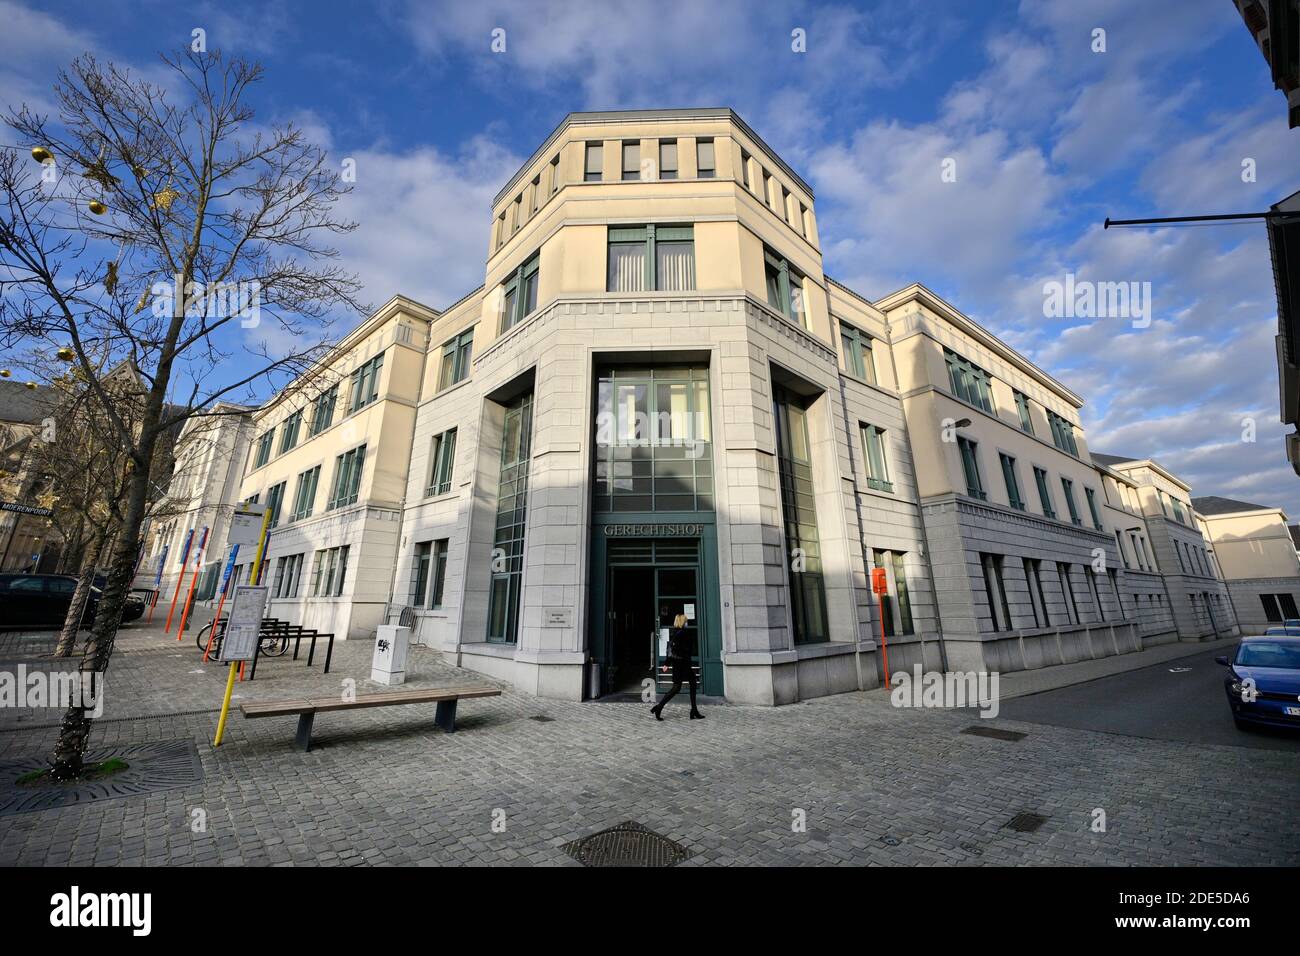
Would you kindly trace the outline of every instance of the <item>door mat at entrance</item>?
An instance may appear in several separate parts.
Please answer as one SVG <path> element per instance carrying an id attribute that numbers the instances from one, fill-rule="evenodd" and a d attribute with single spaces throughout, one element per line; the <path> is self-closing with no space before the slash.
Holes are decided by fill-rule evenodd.
<path id="1" fill-rule="evenodd" d="M 633 821 L 627 821 L 616 826 L 574 841 L 561 847 L 567 854 L 584 865 L 592 867 L 671 867 L 688 858 L 691 854 L 685 847 Z"/>
<path id="2" fill-rule="evenodd" d="M 15 781 L 26 773 L 47 768 L 48 762 L 43 755 L 0 761 L 0 816 L 58 808 L 74 804 L 153 793 L 201 784 L 203 780 L 202 767 L 194 741 L 180 739 L 117 747 L 88 752 L 84 759 L 88 765 L 115 758 L 126 762 L 128 768 L 103 779 L 69 784 L 50 783 L 31 786 L 19 786 Z"/>

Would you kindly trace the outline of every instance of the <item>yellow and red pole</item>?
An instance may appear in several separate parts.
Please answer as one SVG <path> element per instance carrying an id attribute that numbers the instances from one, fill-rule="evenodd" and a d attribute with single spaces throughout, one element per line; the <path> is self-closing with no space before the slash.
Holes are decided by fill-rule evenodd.
<path id="1" fill-rule="evenodd" d="M 182 639 L 186 624 L 192 605 L 197 579 L 202 566 L 203 557 L 210 528 L 205 527 L 197 554 L 195 567 L 191 577 L 191 581 L 178 626 L 178 642 Z"/>
<path id="2" fill-rule="evenodd" d="M 186 540 L 186 544 L 181 564 L 181 568 L 171 604 L 165 628 L 165 633 L 169 633 L 177 600 L 184 576 L 184 571 L 188 564 L 188 560 L 193 540 L 193 529 L 190 529 Z"/>

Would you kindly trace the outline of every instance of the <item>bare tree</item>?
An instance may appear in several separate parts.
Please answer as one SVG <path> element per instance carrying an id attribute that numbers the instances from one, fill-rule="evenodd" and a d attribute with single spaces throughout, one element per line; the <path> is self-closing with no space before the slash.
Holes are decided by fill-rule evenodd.
<path id="1" fill-rule="evenodd" d="M 30 339 L 68 347 L 95 407 L 126 455 L 126 482 L 106 583 L 82 658 L 81 669 L 102 674 L 108 664 L 139 548 L 159 443 L 164 433 L 221 399 L 255 401 L 258 389 L 276 388 L 312 365 L 329 345 L 320 331 L 335 312 L 362 312 L 357 279 L 338 265 L 330 240 L 355 226 L 334 217 L 335 201 L 348 190 L 320 150 L 293 124 L 258 127 L 248 100 L 262 67 L 212 51 L 164 56 L 173 89 L 142 81 L 124 69 L 84 54 L 59 74 L 57 123 L 22 108 L 7 120 L 45 166 L 8 152 L 0 160 L 0 346 Z M 86 710 L 69 707 L 51 761 L 56 780 L 79 775 L 91 728 Z M 136 378 L 139 416 L 122 413 L 124 394 L 100 369 L 126 367 Z M 287 345 L 277 348 L 254 337 L 269 331 Z"/>

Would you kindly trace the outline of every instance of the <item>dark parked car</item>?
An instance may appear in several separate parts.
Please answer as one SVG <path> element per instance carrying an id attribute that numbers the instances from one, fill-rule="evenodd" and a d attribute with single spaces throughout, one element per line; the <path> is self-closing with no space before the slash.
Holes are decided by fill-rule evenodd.
<path id="1" fill-rule="evenodd" d="M 44 574 L 10 574 L 0 574 L 0 627 L 56 628 L 62 626 L 77 585 L 77 579 L 72 576 Z M 138 595 L 128 595 L 122 618 L 123 623 L 138 619 L 144 614 L 145 605 Z M 83 626 L 89 626 L 96 612 L 101 593 L 100 588 L 92 587 L 83 618 Z"/>
<path id="2" fill-rule="evenodd" d="M 1300 729 L 1300 636 L 1282 634 L 1243 638 L 1231 657 L 1221 656 L 1215 660 L 1231 669 L 1225 681 L 1225 689 L 1235 724 L 1242 729 L 1257 725 Z"/>

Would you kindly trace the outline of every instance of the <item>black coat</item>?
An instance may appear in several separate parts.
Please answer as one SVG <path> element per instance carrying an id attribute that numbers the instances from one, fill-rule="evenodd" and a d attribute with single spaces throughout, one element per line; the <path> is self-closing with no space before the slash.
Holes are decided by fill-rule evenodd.
<path id="1" fill-rule="evenodd" d="M 694 671 L 692 665 L 692 659 L 697 655 L 697 640 L 693 632 L 684 628 L 677 628 L 670 633 L 669 660 L 672 665 L 672 675 L 674 681 L 690 681 L 694 676 Z"/>

